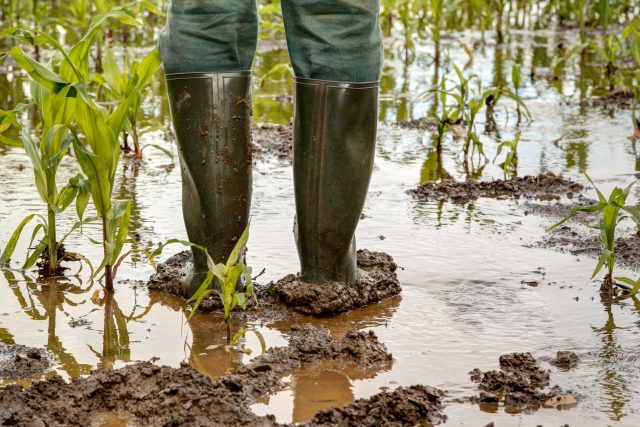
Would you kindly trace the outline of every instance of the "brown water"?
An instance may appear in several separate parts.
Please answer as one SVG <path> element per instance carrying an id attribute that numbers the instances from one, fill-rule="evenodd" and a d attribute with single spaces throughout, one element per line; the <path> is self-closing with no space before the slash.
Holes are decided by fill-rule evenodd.
<path id="1" fill-rule="evenodd" d="M 289 388 L 253 406 L 256 413 L 274 413 L 279 421 L 304 421 L 319 409 L 344 404 L 387 388 L 419 383 L 438 387 L 448 391 L 446 410 L 450 424 L 483 425 L 493 420 L 499 425 L 640 425 L 640 361 L 640 302 L 628 301 L 606 312 L 596 296 L 597 283 L 588 283 L 594 260 L 523 246 L 541 239 L 549 220 L 525 214 L 520 201 L 481 200 L 461 206 L 413 201 L 404 191 L 434 175 L 431 133 L 382 125 L 379 134 L 376 167 L 358 238 L 359 246 L 391 253 L 401 267 L 402 297 L 328 319 L 307 321 L 328 326 L 336 337 L 351 329 L 373 329 L 394 356 L 393 369 L 383 372 L 361 371 L 330 363 L 305 367 L 287 377 Z M 47 348 L 55 355 L 55 372 L 68 377 L 85 374 L 94 367 L 114 367 L 154 358 L 158 363 L 177 366 L 183 361 L 214 377 L 259 353 L 258 340 L 249 334 L 246 346 L 253 354 L 228 354 L 222 347 L 225 336 L 220 317 L 198 314 L 187 324 L 181 299 L 147 291 L 134 280 L 147 278 L 153 270 L 141 259 L 127 261 L 120 270 L 116 296 L 111 302 L 91 299 L 99 284 L 86 284 L 87 271 L 56 282 L 39 282 L 32 273 L 4 272 L 0 277 L 0 341 Z M 476 53 L 473 68 L 487 84 L 508 78 L 512 57 L 524 58 L 523 75 L 528 76 L 532 65 L 539 76 L 558 74 L 562 79 L 539 78 L 522 90 L 535 121 L 522 128 L 519 175 L 551 171 L 584 182 L 581 172 L 588 171 L 603 191 L 633 180 L 639 163 L 635 145 L 628 138 L 632 130 L 629 112 L 612 113 L 578 107 L 577 100 L 596 90 L 600 69 L 576 59 L 555 70 L 549 64 L 559 41 L 572 42 L 572 35 L 544 32 L 515 34 L 513 42 L 502 50 L 488 44 Z M 475 404 L 455 403 L 455 399 L 477 393 L 467 374 L 472 368 L 496 369 L 500 354 L 530 350 L 552 373 L 552 383 L 571 390 L 581 399 L 577 408 L 564 411 L 542 409 L 533 413 L 482 412 Z M 297 270 L 297 256 L 292 233 L 294 206 L 291 167 L 273 161 L 256 164 L 249 260 L 255 271 L 266 269 L 261 284 Z M 143 161 L 123 160 L 116 195 L 132 197 L 132 226 L 147 248 L 170 237 L 186 238 L 181 216 L 179 167 L 167 156 L 150 150 Z M 429 106 L 414 99 L 433 80 L 428 45 L 419 46 L 415 62 L 406 65 L 392 56 L 396 50 L 390 40 L 383 84 L 381 120 L 419 118 Z M 0 151 L 0 240 L 3 244 L 22 217 L 30 213 L 43 213 L 26 156 L 19 150 Z M 273 96 L 289 88 L 287 83 L 269 84 L 256 97 L 256 120 L 263 122 L 288 122 L 292 106 L 276 102 Z M 573 350 L 581 357 L 580 365 L 568 372 L 561 372 L 546 363 L 559 350 Z M 284 345 L 289 323 L 256 324 L 270 346 Z M 76 233 L 66 245 L 98 262 L 102 248 L 90 244 L 87 238 Z M 11 80 L 5 101 L 8 106 L 24 95 L 25 80 L 4 74 L 0 79 Z M 456 160 L 457 148 L 448 140 L 444 168 L 461 180 L 465 171 Z M 505 139 L 515 134 L 514 113 L 499 109 L 496 117 Z M 146 113 L 167 115 L 166 101 L 159 95 L 146 106 Z M 468 60 L 455 40 L 449 40 L 450 56 L 459 64 Z M 492 159 L 497 145 L 493 136 L 483 135 L 488 156 Z M 106 414 L 104 426 L 126 422 L 122 414 Z M 76 173 L 69 161 L 60 168 L 61 181 Z M 501 177 L 501 169 L 489 164 L 482 178 Z M 257 62 L 263 68 L 270 62 L 279 52 L 263 55 Z M 168 144 L 158 132 L 146 136 L 144 140 Z M 59 229 L 69 229 L 72 219 L 60 218 Z M 96 224 L 83 230 L 88 236 L 98 236 Z M 524 285 L 522 281 L 540 281 L 538 288 Z M 26 242 L 21 242 L 17 253 L 24 253 Z M 160 95 L 163 90 L 160 82 L 154 89 Z M 620 269 L 619 274 L 638 274 Z"/>

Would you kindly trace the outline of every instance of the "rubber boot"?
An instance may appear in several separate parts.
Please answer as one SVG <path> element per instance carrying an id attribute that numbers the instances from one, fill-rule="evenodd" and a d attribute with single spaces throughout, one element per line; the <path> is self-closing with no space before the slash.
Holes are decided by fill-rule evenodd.
<path id="1" fill-rule="evenodd" d="M 378 83 L 350 83 L 301 78 L 296 78 L 295 92 L 294 139 L 294 158 L 293 163 L 296 210 L 296 239 L 301 267 L 301 281 L 309 283 L 323 283 L 329 281 L 353 283 L 358 280 L 355 239 L 354 234 L 363 209 L 373 168 L 377 125 Z"/>
<path id="2" fill-rule="evenodd" d="M 189 240 L 194 243 L 205 247 L 215 263 L 225 263 L 236 242 L 248 224 L 250 210 L 252 179 L 251 134 L 251 72 L 231 72 L 227 73 L 188 73 L 170 74 L 166 76 L 171 110 L 179 151 L 182 176 L 182 197 L 183 215 Z M 206 257 L 199 249 L 193 249 L 194 270 L 186 279 L 184 285 L 185 295 L 191 296 L 202 283 L 208 270 Z"/>

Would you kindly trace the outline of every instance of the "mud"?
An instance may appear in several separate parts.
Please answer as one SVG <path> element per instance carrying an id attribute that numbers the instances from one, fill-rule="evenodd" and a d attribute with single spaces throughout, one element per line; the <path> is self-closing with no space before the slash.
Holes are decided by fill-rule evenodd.
<path id="1" fill-rule="evenodd" d="M 634 96 L 632 92 L 627 90 L 618 90 L 604 96 L 593 97 L 580 102 L 580 106 L 594 108 L 603 108 L 611 110 L 620 109 L 625 109 L 629 110 L 633 108 L 634 100 Z"/>
<path id="2" fill-rule="evenodd" d="M 304 325 L 293 328 L 289 335 L 290 346 L 282 348 L 274 348 L 255 359 L 252 363 L 212 381 L 186 364 L 177 369 L 143 362 L 117 370 L 99 369 L 84 378 L 74 378 L 68 384 L 59 376 L 35 383 L 26 389 L 19 385 L 9 385 L 0 391 L 0 421 L 4 425 L 89 425 L 112 413 L 116 413 L 131 425 L 277 425 L 272 416 L 259 417 L 251 412 L 250 406 L 257 398 L 272 394 L 284 387 L 279 374 L 297 368 L 306 363 L 318 363 L 324 360 L 337 360 L 363 367 L 386 366 L 392 363 L 391 355 L 372 332 L 350 332 L 340 340 L 333 340 L 326 328 Z M 356 423 L 371 423 L 376 415 L 372 408 L 378 408 L 378 425 L 414 425 L 413 420 L 429 420 L 439 415 L 441 391 L 419 386 L 390 393 L 383 392 L 370 399 L 356 402 L 354 408 L 331 411 L 320 417 L 342 417 Z M 393 403 L 397 405 L 392 408 L 386 407 Z"/>
<path id="3" fill-rule="evenodd" d="M 0 380 L 15 380 L 32 378 L 37 377 L 47 372 L 52 365 L 51 357 L 46 350 L 21 345 L 0 343 Z"/>
<path id="4" fill-rule="evenodd" d="M 421 130 L 434 129 L 438 126 L 435 120 L 427 119 L 415 119 L 413 120 L 409 120 L 384 123 L 387 125 L 394 126 L 402 129 L 417 130 Z"/>
<path id="5" fill-rule="evenodd" d="M 279 301 L 299 312 L 307 315 L 322 316 L 335 314 L 384 300 L 400 293 L 401 289 L 396 273 L 397 266 L 389 254 L 359 250 L 357 254 L 358 267 L 366 273 L 358 283 L 350 285 L 338 282 L 329 282 L 319 285 L 302 282 L 297 275 L 291 274 L 274 283 L 270 283 L 268 287 Z"/>
<path id="6" fill-rule="evenodd" d="M 569 351 L 558 351 L 555 359 L 553 359 L 550 363 L 555 366 L 564 370 L 568 370 L 576 366 L 579 362 L 579 358 L 576 353 Z"/>
<path id="7" fill-rule="evenodd" d="M 552 232 L 545 235 L 542 240 L 526 246 L 550 249 L 574 255 L 584 255 L 594 259 L 599 259 L 602 252 L 602 241 L 598 231 L 580 227 L 580 232 L 574 227 L 566 225 L 558 228 Z M 617 236 L 615 244 L 616 264 L 624 266 L 637 271 L 640 270 L 640 258 L 637 256 L 640 251 L 640 241 L 637 234 L 627 235 Z"/>
<path id="8" fill-rule="evenodd" d="M 311 426 L 351 426 L 355 427 L 364 426 L 408 426 L 429 424 L 436 425 L 446 421 L 446 417 L 442 412 L 443 407 L 441 399 L 445 393 L 432 387 L 420 386 L 405 387 L 401 387 L 391 392 L 384 391 L 367 399 L 360 399 L 355 402 L 340 409 L 334 408 L 327 410 L 319 411 L 310 422 L 304 425 Z"/>
<path id="9" fill-rule="evenodd" d="M 265 125 L 253 128 L 252 132 L 253 146 L 253 158 L 260 161 L 275 160 L 288 164 L 292 164 L 293 154 L 293 146 L 292 142 L 293 134 L 293 130 L 292 125 Z"/>
<path id="10" fill-rule="evenodd" d="M 416 188 L 408 191 L 415 199 L 429 201 L 445 201 L 449 200 L 455 203 L 466 203 L 482 197 L 502 199 L 523 197 L 550 200 L 559 199 L 563 196 L 572 198 L 582 191 L 584 187 L 580 184 L 563 178 L 552 173 L 549 172 L 535 176 L 529 176 L 521 177 L 510 180 L 478 181 L 472 181 L 460 182 L 452 180 L 444 180 L 436 183 L 430 182 L 422 184 Z"/>
<path id="11" fill-rule="evenodd" d="M 574 398 L 564 393 L 556 386 L 548 388 L 550 381 L 550 372 L 541 369 L 534 358 L 530 353 L 513 353 L 500 356 L 499 360 L 500 370 L 494 370 L 483 372 L 477 368 L 470 372 L 471 381 L 477 383 L 480 391 L 479 395 L 471 400 L 481 405 L 502 405 L 509 411 L 520 411 L 530 409 L 537 409 L 543 406 L 551 407 L 575 402 Z"/>

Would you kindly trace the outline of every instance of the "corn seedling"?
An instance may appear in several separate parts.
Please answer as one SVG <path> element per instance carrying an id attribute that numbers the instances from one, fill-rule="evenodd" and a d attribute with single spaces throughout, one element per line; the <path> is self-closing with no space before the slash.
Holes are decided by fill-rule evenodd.
<path id="1" fill-rule="evenodd" d="M 513 140 L 509 141 L 504 141 L 499 144 L 496 154 L 493 161 L 495 164 L 495 162 L 504 149 L 508 150 L 505 157 L 503 161 L 499 166 L 504 170 L 505 177 L 510 176 L 514 178 L 517 176 L 517 171 L 518 161 L 517 150 L 521 135 L 521 132 L 518 132 L 515 136 Z"/>
<path id="2" fill-rule="evenodd" d="M 126 127 L 123 133 L 123 148 L 125 152 L 130 151 L 128 143 L 128 134 L 132 136 L 136 158 L 142 158 L 142 148 L 139 141 L 140 133 L 138 128 L 137 119 L 145 89 L 150 82 L 155 72 L 161 64 L 161 60 L 158 50 L 154 49 L 139 63 L 135 60 L 129 68 L 120 69 L 110 50 L 106 53 L 103 65 L 104 73 L 96 75 L 94 79 L 104 88 L 106 96 L 115 103 L 120 103 L 130 99 L 130 107 L 127 113 Z M 165 148 L 154 146 L 165 152 Z"/>
<path id="3" fill-rule="evenodd" d="M 513 64 L 511 72 L 512 76 L 512 84 L 514 88 L 513 93 L 520 99 L 520 90 L 522 81 L 521 78 L 521 68 L 520 64 Z M 522 115 L 520 107 L 520 103 L 516 103 L 517 121 L 518 126 L 522 119 Z"/>
<path id="4" fill-rule="evenodd" d="M 602 253 L 591 277 L 593 279 L 601 270 L 606 265 L 607 269 L 607 273 L 600 289 L 601 293 L 610 296 L 614 294 L 614 288 L 613 275 L 615 264 L 615 249 L 616 229 L 620 222 L 629 217 L 621 214 L 621 210 L 627 212 L 636 220 L 640 220 L 640 210 L 635 206 L 624 204 L 634 183 L 629 184 L 625 189 L 617 187 L 614 188 L 608 198 L 597 188 L 589 176 L 585 174 L 586 177 L 596 190 L 599 199 L 598 203 L 591 205 L 574 207 L 566 217 L 562 220 L 548 229 L 550 231 L 555 229 L 570 219 L 577 213 L 581 212 L 588 213 L 599 213 L 600 215 L 598 226 L 594 227 L 600 231 L 603 247 Z"/>
<path id="5" fill-rule="evenodd" d="M 207 255 L 209 270 L 205 279 L 199 288 L 188 301 L 194 303 L 189 319 L 194 315 L 204 298 L 213 293 L 217 293 L 224 308 L 224 321 L 226 325 L 228 345 L 232 346 L 249 331 L 254 332 L 261 344 L 263 353 L 265 349 L 265 343 L 261 334 L 255 330 L 243 329 L 231 335 L 230 323 L 232 311 L 237 307 L 246 308 L 248 299 L 253 295 L 253 284 L 251 274 L 251 268 L 246 265 L 243 260 L 246 245 L 249 235 L 249 226 L 247 226 L 236 243 L 225 264 L 221 263 L 217 264 Z M 237 286 L 239 282 L 244 282 L 245 292 L 237 292 Z M 220 290 L 212 289 L 211 286 L 214 280 L 220 285 Z M 204 248 L 200 248 L 206 252 Z"/>

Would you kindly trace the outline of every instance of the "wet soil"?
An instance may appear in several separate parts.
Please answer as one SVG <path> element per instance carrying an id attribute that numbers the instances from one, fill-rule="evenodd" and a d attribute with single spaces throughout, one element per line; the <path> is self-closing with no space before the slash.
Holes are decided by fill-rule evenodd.
<path id="1" fill-rule="evenodd" d="M 293 133 L 293 129 L 292 125 L 264 125 L 253 128 L 252 132 L 253 146 L 253 154 L 254 160 L 264 161 L 273 159 L 291 165 L 293 156 L 293 147 L 292 143 Z"/>
<path id="2" fill-rule="evenodd" d="M 436 121 L 429 119 L 415 119 L 411 120 L 407 120 L 394 122 L 389 122 L 385 124 L 395 126 L 402 129 L 416 130 L 420 130 L 435 129 L 437 125 Z"/>
<path id="3" fill-rule="evenodd" d="M 83 378 L 74 378 L 68 384 L 58 375 L 27 388 L 17 385 L 9 385 L 0 391 L 0 419 L 3 425 L 88 425 L 110 414 L 116 414 L 130 425 L 278 425 L 272 416 L 257 416 L 251 412 L 250 406 L 257 398 L 271 394 L 283 388 L 279 373 L 289 371 L 307 363 L 317 363 L 323 360 L 340 360 L 360 367 L 389 365 L 393 362 L 385 346 L 380 343 L 373 332 L 350 332 L 340 340 L 333 339 L 326 328 L 305 325 L 293 327 L 289 335 L 290 346 L 282 348 L 273 348 L 250 363 L 213 381 L 187 365 L 176 368 L 155 365 L 149 362 L 134 364 L 118 370 L 100 369 Z M 438 422 L 446 419 L 442 414 L 441 391 L 429 387 L 415 386 L 389 392 L 382 392 L 368 399 L 361 399 L 345 408 L 322 411 L 312 420 L 311 425 L 328 425 L 336 422 L 342 425 L 414 425 L 420 422 Z"/>
<path id="4" fill-rule="evenodd" d="M 323 284 L 313 284 L 302 282 L 297 275 L 291 274 L 268 286 L 278 300 L 297 311 L 307 315 L 322 316 L 335 314 L 384 300 L 400 293 L 401 289 L 396 273 L 397 266 L 390 255 L 384 253 L 365 250 L 359 250 L 357 254 L 358 267 L 366 274 L 355 284 L 348 284 L 337 282 L 327 282 Z"/>
<path id="5" fill-rule="evenodd" d="M 494 370 L 483 372 L 477 368 L 470 372 L 470 377 L 473 382 L 478 383 L 479 395 L 472 400 L 481 405 L 503 405 L 509 411 L 520 411 L 528 409 L 536 409 L 542 406 L 551 407 L 574 404 L 576 399 L 560 390 L 557 386 L 548 388 L 550 381 L 550 372 L 540 368 L 535 359 L 530 353 L 513 353 L 500 356 L 499 361 L 500 370 Z"/>
<path id="6" fill-rule="evenodd" d="M 268 284 L 266 289 L 257 284 L 254 285 L 255 297 L 248 300 L 247 310 L 235 312 L 242 318 L 269 321 L 290 317 L 290 308 L 304 314 L 320 316 L 334 314 L 375 303 L 399 294 L 401 290 L 396 273 L 397 266 L 390 255 L 366 250 L 359 250 L 357 254 L 359 267 L 366 275 L 360 282 L 350 285 L 331 281 L 321 285 L 308 284 L 299 281 L 297 276 L 293 274 L 287 276 L 277 282 Z M 192 268 L 192 256 L 190 251 L 183 251 L 171 257 L 165 262 L 158 265 L 157 273 L 151 276 L 147 285 L 151 289 L 183 297 L 181 281 Z M 211 294 L 202 301 L 199 310 L 203 312 L 212 312 L 224 309 L 216 294 Z"/>
<path id="7" fill-rule="evenodd" d="M 576 366 L 579 362 L 579 358 L 575 352 L 569 351 L 558 351 L 555 359 L 551 360 L 551 364 L 559 368 L 566 370 L 570 369 Z"/>
<path id="8" fill-rule="evenodd" d="M 39 376 L 47 372 L 52 365 L 52 361 L 50 355 L 45 350 L 21 345 L 0 343 L 0 380 L 14 380 L 32 378 Z"/>
<path id="9" fill-rule="evenodd" d="M 549 172 L 535 176 L 526 176 L 509 180 L 477 181 L 471 180 L 464 182 L 460 182 L 452 180 L 444 180 L 436 183 L 430 182 L 422 184 L 416 188 L 408 191 L 415 199 L 429 201 L 445 201 L 449 200 L 455 203 L 466 203 L 482 197 L 501 199 L 525 197 L 543 199 L 559 199 L 563 196 L 571 198 L 585 188 L 580 184 Z"/>
<path id="10" fill-rule="evenodd" d="M 580 104 L 582 107 L 599 108 L 603 108 L 611 110 L 620 109 L 625 109 L 629 110 L 633 108 L 634 100 L 634 96 L 632 92 L 627 90 L 617 90 L 605 96 L 594 97 L 581 101 Z"/>
<path id="11" fill-rule="evenodd" d="M 444 393 L 436 388 L 422 386 L 412 386 L 403 388 L 399 388 L 391 392 L 382 392 L 368 399 L 361 399 L 342 408 L 332 408 L 327 410 L 319 411 L 306 426 L 351 426 L 355 427 L 364 426 L 389 426 L 422 425 L 426 423 L 433 425 L 439 424 L 446 421 L 446 416 L 442 414 L 443 406 L 441 402 Z"/>

